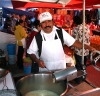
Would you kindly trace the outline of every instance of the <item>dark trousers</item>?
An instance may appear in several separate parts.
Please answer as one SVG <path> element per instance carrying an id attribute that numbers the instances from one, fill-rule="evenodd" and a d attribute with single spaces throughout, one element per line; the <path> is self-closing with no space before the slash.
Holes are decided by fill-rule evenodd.
<path id="1" fill-rule="evenodd" d="M 74 54 L 76 61 L 76 65 L 75 66 L 77 70 L 82 70 L 83 69 L 82 60 L 82 56 L 80 56 L 76 54 Z M 86 67 L 86 61 L 87 63 L 88 56 L 84 56 L 84 64 Z M 75 81 L 78 85 L 79 84 L 81 79 L 82 78 L 76 78 Z"/>
<path id="2" fill-rule="evenodd" d="M 19 69 L 23 69 L 23 58 L 24 50 L 23 46 L 18 46 L 18 50 L 17 59 L 17 64 L 19 68 Z"/>
<path id="3" fill-rule="evenodd" d="M 76 54 L 74 54 L 76 61 L 76 65 L 75 66 L 77 70 L 82 70 L 83 69 L 82 60 L 82 56 L 80 56 Z M 87 63 L 88 56 L 84 56 L 84 64 L 86 67 L 86 61 Z"/>
<path id="4" fill-rule="evenodd" d="M 38 64 L 33 61 L 32 62 L 32 67 L 31 72 L 34 73 L 38 73 L 39 72 L 39 68 Z"/>

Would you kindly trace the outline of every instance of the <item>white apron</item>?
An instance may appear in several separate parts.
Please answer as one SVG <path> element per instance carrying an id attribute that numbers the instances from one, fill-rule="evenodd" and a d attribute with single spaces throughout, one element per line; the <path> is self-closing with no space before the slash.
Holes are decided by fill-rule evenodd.
<path id="1" fill-rule="evenodd" d="M 42 38 L 43 41 L 42 42 L 42 47 L 40 59 L 43 60 L 45 65 L 49 70 L 62 69 L 66 68 L 66 64 L 64 52 L 61 41 L 56 31 L 57 38 L 59 39 L 48 40 L 44 40 L 43 35 Z M 45 68 L 39 68 L 39 71 L 47 71 L 47 69 Z"/>

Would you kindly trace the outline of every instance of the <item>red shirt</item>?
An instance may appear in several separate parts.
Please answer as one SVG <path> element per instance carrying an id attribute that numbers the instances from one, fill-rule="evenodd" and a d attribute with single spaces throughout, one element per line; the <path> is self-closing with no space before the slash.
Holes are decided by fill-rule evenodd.
<path id="1" fill-rule="evenodd" d="M 30 34 L 30 35 L 28 39 L 27 47 L 28 49 L 34 37 L 38 32 L 34 31 L 33 30 Z"/>

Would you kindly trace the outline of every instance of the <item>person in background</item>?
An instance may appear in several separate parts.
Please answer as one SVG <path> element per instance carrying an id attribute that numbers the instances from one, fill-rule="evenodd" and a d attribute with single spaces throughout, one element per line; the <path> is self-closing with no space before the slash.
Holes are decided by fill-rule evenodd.
<path id="1" fill-rule="evenodd" d="M 92 30 L 96 30 L 97 27 L 93 21 L 90 23 L 90 29 Z"/>
<path id="2" fill-rule="evenodd" d="M 3 32 L 11 34 L 15 34 L 12 32 L 11 20 L 10 17 L 7 17 L 2 30 Z"/>
<path id="3" fill-rule="evenodd" d="M 83 27 L 82 20 L 79 16 L 75 16 L 73 19 L 73 23 L 77 26 L 75 27 L 74 27 L 72 31 L 72 36 L 76 39 L 74 40 L 79 40 L 81 43 L 83 40 Z M 82 48 L 80 48 L 74 47 L 74 54 L 76 62 L 76 65 L 75 66 L 77 70 L 82 70 L 83 69 L 82 62 Z M 84 44 L 87 44 L 89 47 L 90 43 L 90 30 L 88 26 L 86 25 L 85 24 L 84 38 Z M 89 55 L 89 49 L 84 49 L 84 64 L 86 67 L 86 63 Z M 80 78 L 76 78 L 78 79 L 75 79 L 76 83 L 80 83 Z"/>
<path id="4" fill-rule="evenodd" d="M 70 11 L 67 11 L 67 13 L 64 18 L 64 20 L 68 27 L 72 26 L 71 25 L 71 15 Z"/>
<path id="5" fill-rule="evenodd" d="M 12 30 L 14 34 L 15 28 L 18 24 L 19 25 L 20 16 L 16 14 L 12 14 L 11 20 Z"/>
<path id="6" fill-rule="evenodd" d="M 16 14 L 13 13 L 11 17 L 11 25 L 12 27 L 16 26 L 16 20 L 17 22 Z"/>
<path id="7" fill-rule="evenodd" d="M 40 21 L 39 20 L 35 20 L 33 23 L 33 31 L 30 33 L 28 41 L 28 47 L 27 45 L 28 49 L 34 37 L 41 29 L 40 25 Z M 38 64 L 36 64 L 33 60 L 32 62 L 32 71 L 30 72 L 34 73 L 38 73 L 39 72 L 39 68 Z"/>
<path id="8" fill-rule="evenodd" d="M 25 30 L 24 25 L 24 21 L 22 20 L 20 20 L 19 23 L 18 27 L 17 25 L 14 33 L 15 35 L 15 39 L 16 37 L 18 47 L 17 60 L 17 64 L 19 68 L 19 69 L 23 69 L 23 58 L 24 50 L 26 47 L 26 41 L 25 40 L 28 35 Z"/>
<path id="9" fill-rule="evenodd" d="M 24 22 L 24 27 L 27 32 L 28 26 L 28 20 L 26 15 L 22 15 L 21 17 L 20 15 L 20 20 L 23 20 Z"/>
<path id="10" fill-rule="evenodd" d="M 33 23 L 32 26 L 33 26 L 33 30 L 30 34 L 28 40 L 28 46 L 26 47 L 29 47 L 31 42 L 32 41 L 34 36 L 41 30 L 40 23 L 40 21 L 36 19 Z"/>
<path id="11" fill-rule="evenodd" d="M 16 26 L 19 25 L 20 17 L 19 15 L 16 15 L 16 20 L 17 18 L 16 25 Z"/>
<path id="12" fill-rule="evenodd" d="M 40 72 L 45 71 L 49 71 L 45 68 L 47 68 L 52 71 L 53 70 L 57 70 L 66 68 L 66 64 L 65 55 L 62 45 L 61 41 L 58 35 L 57 30 L 59 30 L 59 28 L 55 27 L 54 24 L 52 16 L 49 12 L 44 12 L 40 14 L 39 17 L 41 29 L 40 34 L 42 37 L 42 45 L 41 54 L 39 57 L 38 52 L 38 48 L 36 40 L 36 36 L 39 34 L 36 34 L 31 43 L 29 48 L 28 48 L 27 52 L 30 56 L 32 60 L 36 62 L 39 66 L 39 70 Z M 81 49 L 82 47 L 82 43 L 77 40 L 76 40 L 71 36 L 63 29 L 62 30 L 63 37 L 64 43 L 65 45 L 69 46 L 73 46 Z M 88 50 L 93 51 L 96 49 L 86 44 L 84 44 L 85 49 L 90 49 Z"/>
<path id="13" fill-rule="evenodd" d="M 21 20 L 25 21 L 23 22 L 25 23 L 27 17 L 25 16 L 27 15 L 22 15 L 20 19 Z"/>

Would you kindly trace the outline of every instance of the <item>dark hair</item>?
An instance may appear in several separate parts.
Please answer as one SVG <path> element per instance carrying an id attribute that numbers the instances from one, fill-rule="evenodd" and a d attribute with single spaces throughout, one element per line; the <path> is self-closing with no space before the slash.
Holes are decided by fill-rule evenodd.
<path id="1" fill-rule="evenodd" d="M 34 25 L 37 29 L 37 25 L 38 27 L 40 25 L 40 21 L 36 19 L 33 23 L 33 27 Z"/>
<path id="2" fill-rule="evenodd" d="M 73 22 L 77 24 L 77 25 L 82 24 L 82 19 L 78 16 L 74 16 L 73 21 Z"/>
<path id="3" fill-rule="evenodd" d="M 23 23 L 24 21 L 23 20 L 19 20 L 19 24 Z"/>

